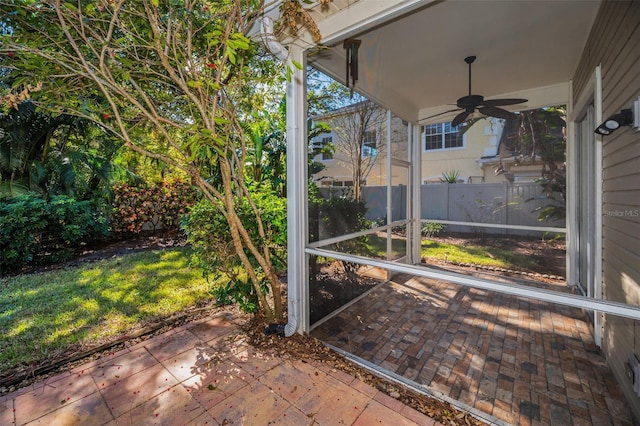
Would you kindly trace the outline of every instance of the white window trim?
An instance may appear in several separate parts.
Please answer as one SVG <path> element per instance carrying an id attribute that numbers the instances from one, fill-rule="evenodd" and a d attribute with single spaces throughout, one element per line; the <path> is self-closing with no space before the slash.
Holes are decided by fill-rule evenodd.
<path id="1" fill-rule="evenodd" d="M 317 139 L 313 141 L 313 144 L 322 146 L 325 142 L 324 140 L 330 137 L 332 145 L 334 140 L 334 136 L 333 132 L 328 132 L 330 133 L 324 133 L 320 135 L 318 135 Z M 331 162 L 335 160 L 334 154 L 332 154 L 332 157 L 328 159 L 324 159 L 323 156 L 326 154 L 320 153 L 315 156 L 316 161 L 318 161 L 322 163 Z"/>
<path id="2" fill-rule="evenodd" d="M 567 208 L 567 281 L 571 284 L 577 283 L 579 279 L 578 263 L 579 247 L 576 233 L 578 228 L 577 221 L 578 216 L 577 210 L 584 207 L 577 198 L 579 177 L 575 165 L 577 161 L 577 155 L 573 144 L 577 143 L 574 136 L 576 131 L 576 124 L 584 115 L 589 105 L 593 102 L 594 108 L 594 123 L 601 123 L 603 119 L 602 70 L 599 64 L 595 69 L 592 77 L 580 97 L 573 104 L 573 86 L 569 84 L 570 90 L 570 98 L 567 125 L 567 133 L 571 139 L 567 147 L 567 187 L 568 191 Z M 595 179 L 596 184 L 595 201 L 594 258 L 594 279 L 595 283 L 594 296 L 596 300 L 602 300 L 602 283 L 603 277 L 602 264 L 603 260 L 602 241 L 602 136 L 595 135 L 596 150 L 595 154 L 597 167 Z M 597 346 L 602 347 L 602 328 L 603 316 L 601 311 L 594 310 L 594 340 Z"/>
<path id="3" fill-rule="evenodd" d="M 362 154 L 363 158 L 374 158 L 378 156 L 379 152 L 379 134 L 378 130 L 374 129 L 365 131 L 365 135 L 364 136 Z M 374 140 L 375 146 L 373 147 L 367 144 L 367 133 L 374 133 Z M 370 153 L 365 152 L 368 150 L 375 151 L 375 153 L 369 152 Z"/>
<path id="4" fill-rule="evenodd" d="M 423 153 L 427 153 L 446 152 L 454 151 L 463 150 L 467 148 L 467 133 L 463 134 L 462 140 L 463 140 L 462 146 L 458 147 L 447 148 L 431 149 L 426 149 L 425 136 L 424 128 L 428 125 L 439 124 L 446 124 L 444 123 L 433 123 L 424 125 L 420 128 L 420 132 L 421 148 Z"/>

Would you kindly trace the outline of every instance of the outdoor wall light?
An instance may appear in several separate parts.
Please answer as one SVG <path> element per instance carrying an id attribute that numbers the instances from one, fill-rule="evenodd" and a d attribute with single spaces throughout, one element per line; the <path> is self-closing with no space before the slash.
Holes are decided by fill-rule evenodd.
<path id="1" fill-rule="evenodd" d="M 602 124 L 595 129 L 595 133 L 602 135 L 609 135 L 620 127 L 625 126 L 632 125 L 634 122 L 634 115 L 632 109 L 622 109 L 619 114 L 615 114 L 606 119 Z"/>

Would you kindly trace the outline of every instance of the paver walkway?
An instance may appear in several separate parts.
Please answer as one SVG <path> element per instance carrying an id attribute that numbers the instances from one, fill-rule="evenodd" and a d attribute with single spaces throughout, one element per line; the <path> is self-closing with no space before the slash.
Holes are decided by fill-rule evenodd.
<path id="1" fill-rule="evenodd" d="M 383 285 L 312 332 L 313 336 L 408 379 L 430 390 L 444 395 L 483 412 L 507 424 L 530 425 L 633 425 L 630 409 L 600 350 L 593 341 L 591 328 L 585 313 L 579 309 L 474 289 L 447 282 L 405 276 Z"/>
<path id="2" fill-rule="evenodd" d="M 254 425 L 280 424 L 285 425 L 371 425 L 375 424 L 412 425 L 440 425 L 438 423 L 348 374 L 328 368 L 321 363 L 308 363 L 274 357 L 258 351 L 246 343 L 235 318 L 228 312 L 194 322 L 10 394 L 0 397 L 0 425 L 42 424 L 47 425 L 229 425 L 233 424 Z"/>

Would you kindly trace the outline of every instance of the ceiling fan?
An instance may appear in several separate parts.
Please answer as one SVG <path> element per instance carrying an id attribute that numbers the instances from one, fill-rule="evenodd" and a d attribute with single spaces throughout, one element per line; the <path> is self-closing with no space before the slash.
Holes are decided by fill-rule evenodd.
<path id="1" fill-rule="evenodd" d="M 498 118 L 507 119 L 511 117 L 513 113 L 498 107 L 509 105 L 513 105 L 527 102 L 528 99 L 512 98 L 485 100 L 483 96 L 479 95 L 473 95 L 471 91 L 471 66 L 477 56 L 469 56 L 464 59 L 469 66 L 469 94 L 458 99 L 456 103 L 458 108 L 440 113 L 421 120 L 422 121 L 435 117 L 456 111 L 463 110 L 451 121 L 451 126 L 455 127 L 463 122 L 477 109 L 480 113 L 484 115 Z"/>

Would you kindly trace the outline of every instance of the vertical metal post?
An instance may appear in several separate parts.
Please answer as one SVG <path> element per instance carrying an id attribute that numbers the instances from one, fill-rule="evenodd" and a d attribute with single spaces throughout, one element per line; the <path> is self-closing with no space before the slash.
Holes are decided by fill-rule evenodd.
<path id="1" fill-rule="evenodd" d="M 386 226 L 393 222 L 393 217 L 392 213 L 393 209 L 393 204 L 392 200 L 393 196 L 392 153 L 392 144 L 390 123 L 390 111 L 387 111 L 386 123 L 387 125 L 386 133 L 385 137 L 387 142 L 386 147 L 386 175 L 387 177 L 386 182 L 387 194 L 386 213 L 387 221 Z M 392 233 L 389 227 L 386 234 L 386 244 L 387 260 L 392 260 Z M 393 273 L 387 269 L 386 276 L 388 280 L 392 277 Z"/>
<path id="2" fill-rule="evenodd" d="M 422 151 L 420 132 L 420 126 L 415 126 L 409 122 L 407 134 L 409 147 L 408 145 L 410 168 L 411 190 L 411 218 L 412 230 L 411 255 L 410 259 L 412 265 L 421 263 L 421 219 L 422 215 L 421 208 L 422 204 L 421 199 L 422 177 L 421 161 Z"/>
<path id="3" fill-rule="evenodd" d="M 594 251 L 594 270 L 593 274 L 594 284 L 594 299 L 603 299 L 603 290 L 602 286 L 603 276 L 603 197 L 602 195 L 603 187 L 602 183 L 603 177 L 603 154 L 602 137 L 597 137 L 595 141 L 595 209 L 594 216 L 595 220 Z M 594 110 L 596 123 L 601 123 L 603 119 L 603 113 L 602 74 L 601 65 L 597 65 L 594 76 L 595 81 L 594 96 Z M 602 347 L 602 333 L 603 313 L 594 310 L 594 339 L 597 346 Z"/>
<path id="4" fill-rule="evenodd" d="M 288 323 L 285 328 L 285 334 L 288 338 L 295 333 L 303 333 L 309 331 L 308 257 L 305 253 L 305 249 L 308 243 L 307 176 L 307 155 L 306 96 L 306 56 L 303 49 L 295 45 L 291 45 L 289 51 L 289 58 L 303 65 L 301 70 L 292 66 L 292 73 L 291 80 L 287 82 L 286 93 L 286 128 L 287 150 L 287 173 L 288 265 Z"/>

